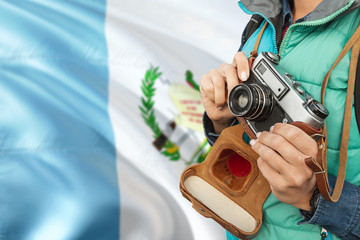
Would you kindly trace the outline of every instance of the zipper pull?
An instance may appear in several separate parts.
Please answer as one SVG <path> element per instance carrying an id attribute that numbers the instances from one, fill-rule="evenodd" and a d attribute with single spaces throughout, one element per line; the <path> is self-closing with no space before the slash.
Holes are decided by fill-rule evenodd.
<path id="1" fill-rule="evenodd" d="M 328 233 L 326 229 L 324 228 L 322 228 L 321 231 L 320 236 L 321 234 L 321 240 L 326 240 L 326 239 L 328 235 Z"/>

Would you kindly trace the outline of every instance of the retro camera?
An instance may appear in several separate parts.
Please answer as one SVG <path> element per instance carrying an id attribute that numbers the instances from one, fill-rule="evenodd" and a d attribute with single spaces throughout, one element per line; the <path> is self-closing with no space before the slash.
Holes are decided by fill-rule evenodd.
<path id="1" fill-rule="evenodd" d="M 258 155 L 244 139 L 245 132 L 250 138 L 255 138 L 256 132 L 268 131 L 273 124 L 280 122 L 294 124 L 311 136 L 318 132 L 324 124 L 328 111 L 322 104 L 312 98 L 291 75 L 279 66 L 279 56 L 270 52 L 259 54 L 253 63 L 249 79 L 245 82 L 233 88 L 229 95 L 228 104 L 231 111 L 239 120 L 241 124 L 235 125 L 224 129 L 203 162 L 189 167 L 183 172 L 180 182 L 180 189 L 184 197 L 192 202 L 193 208 L 202 215 L 213 219 L 235 236 L 242 239 L 253 239 L 259 231 L 263 221 L 263 205 L 271 190 L 269 184 L 257 166 Z M 312 127 L 309 132 L 308 125 Z"/>
<path id="2" fill-rule="evenodd" d="M 325 119 L 329 113 L 327 109 L 322 104 L 311 97 L 301 86 L 301 84 L 295 81 L 292 76 L 279 66 L 280 59 L 278 55 L 271 52 L 260 53 L 255 60 L 251 68 L 249 79 L 241 84 L 234 87 L 229 95 L 228 104 L 230 110 L 235 116 L 244 118 L 252 131 L 256 134 L 257 132 L 268 131 L 271 126 L 278 122 L 287 123 L 298 121 L 305 123 L 319 130 L 324 125 Z"/>

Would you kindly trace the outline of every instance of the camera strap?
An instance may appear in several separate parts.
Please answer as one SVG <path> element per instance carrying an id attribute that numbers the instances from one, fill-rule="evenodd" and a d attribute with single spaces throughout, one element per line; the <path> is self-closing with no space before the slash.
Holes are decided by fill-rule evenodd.
<path id="1" fill-rule="evenodd" d="M 352 48 L 350 63 L 348 83 L 344 113 L 341 144 L 340 149 L 339 166 L 336 183 L 333 191 L 330 196 L 331 191 L 329 186 L 327 174 L 327 162 L 326 158 L 327 146 L 327 128 L 325 123 L 321 136 L 317 138 L 317 141 L 319 148 L 317 159 L 310 157 L 305 160 L 306 164 L 314 171 L 317 181 L 317 185 L 323 198 L 328 201 L 335 202 L 340 198 L 345 179 L 347 159 L 347 155 L 350 131 L 350 125 L 352 108 L 355 82 L 357 66 L 359 58 L 360 46 L 360 23 L 359 26 L 344 47 L 340 54 L 323 80 L 321 91 L 321 101 L 324 106 L 325 92 L 330 75 L 335 66 L 339 63 L 346 54 Z"/>
<path id="2" fill-rule="evenodd" d="M 262 36 L 268 24 L 268 23 L 266 20 L 260 31 L 257 38 L 253 48 L 253 52 L 252 50 L 250 54 L 248 61 L 249 59 L 249 66 L 251 70 L 251 68 L 253 63 L 258 55 L 258 47 L 259 47 Z"/>
<path id="3" fill-rule="evenodd" d="M 259 47 L 262 36 L 268 24 L 268 23 L 266 20 L 265 22 L 258 34 L 256 41 L 248 59 L 250 70 L 252 67 L 252 65 L 258 55 L 258 47 Z M 243 128 L 250 139 L 254 139 L 256 138 L 255 134 L 251 129 L 247 122 L 246 121 L 243 117 L 236 117 L 240 124 Z"/>

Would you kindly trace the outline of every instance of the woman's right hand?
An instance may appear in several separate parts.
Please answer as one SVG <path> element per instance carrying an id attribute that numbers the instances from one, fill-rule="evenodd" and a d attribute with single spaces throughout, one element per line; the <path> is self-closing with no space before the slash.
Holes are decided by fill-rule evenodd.
<path id="1" fill-rule="evenodd" d="M 248 79 L 249 75 L 249 66 L 247 56 L 242 52 L 238 52 L 234 57 L 233 63 L 229 64 L 224 63 L 217 69 L 212 70 L 201 78 L 200 85 L 200 90 L 204 107 L 208 116 L 213 122 L 215 133 L 220 134 L 223 129 L 229 126 L 234 118 L 234 115 L 230 111 L 227 104 L 228 95 L 235 86 Z"/>

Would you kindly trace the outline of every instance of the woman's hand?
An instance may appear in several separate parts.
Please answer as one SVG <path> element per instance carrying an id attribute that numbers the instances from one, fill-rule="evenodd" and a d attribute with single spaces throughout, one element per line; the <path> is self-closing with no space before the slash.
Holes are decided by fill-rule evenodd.
<path id="1" fill-rule="evenodd" d="M 310 210 L 309 202 L 316 186 L 316 179 L 314 173 L 305 163 L 305 158 L 309 156 L 316 158 L 318 149 L 316 142 L 309 136 L 299 128 L 289 124 L 277 123 L 270 130 L 270 132 L 263 132 L 257 135 L 257 139 L 250 142 L 254 151 L 260 155 L 257 161 L 259 169 L 270 184 L 271 189 L 275 197 L 280 201 L 294 206 L 300 209 L 306 210 Z"/>
<path id="2" fill-rule="evenodd" d="M 249 76 L 249 68 L 247 56 L 242 52 L 238 52 L 235 56 L 232 64 L 222 63 L 218 69 L 211 70 L 208 74 L 203 76 L 200 82 L 200 88 L 203 104 L 208 117 L 212 120 L 214 127 L 215 133 L 220 133 L 225 128 L 229 126 L 234 117 L 234 115 L 229 111 L 227 103 L 228 95 L 232 89 L 242 81 L 246 81 Z"/>

